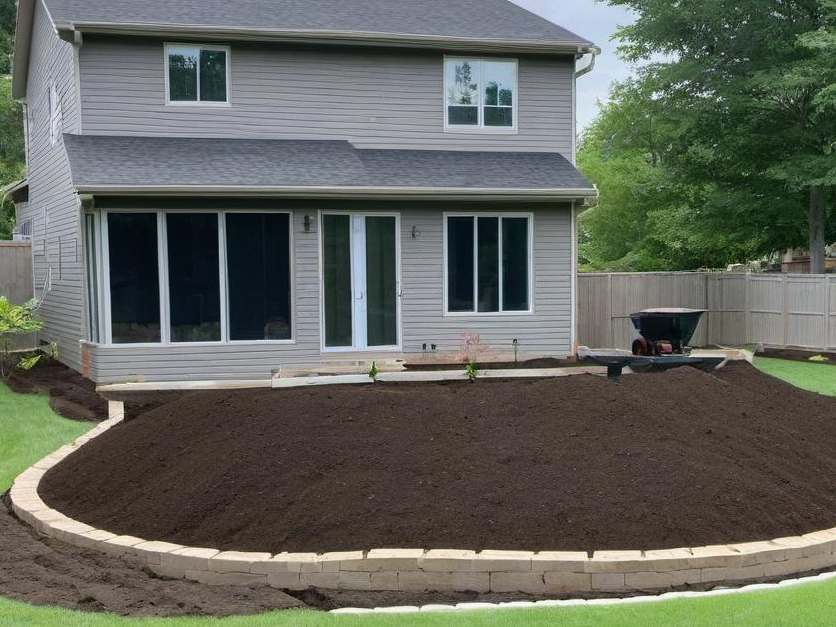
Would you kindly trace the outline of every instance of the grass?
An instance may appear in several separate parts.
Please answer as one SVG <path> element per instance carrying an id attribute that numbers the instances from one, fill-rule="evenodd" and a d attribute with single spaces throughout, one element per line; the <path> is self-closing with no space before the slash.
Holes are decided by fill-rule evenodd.
<path id="1" fill-rule="evenodd" d="M 826 363 L 804 362 L 770 358 L 756 358 L 755 365 L 765 373 L 783 379 L 796 386 L 807 390 L 836 397 L 836 365 Z"/>
<path id="2" fill-rule="evenodd" d="M 784 589 L 701 599 L 686 599 L 607 607 L 600 606 L 508 611 L 483 611 L 461 614 L 342 616 L 310 611 L 273 612 L 259 616 L 222 619 L 189 618 L 167 619 L 130 619 L 112 615 L 83 613 L 57 608 L 38 607 L 0 598 L 0 625 L 49 625 L 103 627 L 127 625 L 157 627 L 298 627 L 345 626 L 380 627 L 407 625 L 430 627 L 454 624 L 467 627 L 517 625 L 551 625 L 616 627 L 623 625 L 708 626 L 733 624 L 742 626 L 779 625 L 830 625 L 836 616 L 836 579 Z M 0 492 L 6 489 L 16 475 L 34 462 L 87 430 L 90 426 L 60 418 L 51 411 L 45 397 L 16 395 L 0 383 Z M 755 365 L 765 372 L 810 390 L 836 396 L 836 378 L 828 365 L 758 358 Z"/>

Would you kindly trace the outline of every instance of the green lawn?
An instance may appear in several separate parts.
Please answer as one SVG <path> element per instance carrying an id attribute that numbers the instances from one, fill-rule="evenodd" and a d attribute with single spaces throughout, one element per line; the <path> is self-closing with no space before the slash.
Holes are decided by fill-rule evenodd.
<path id="1" fill-rule="evenodd" d="M 764 372 L 787 381 L 798 387 L 823 394 L 836 396 L 836 365 L 825 363 L 791 361 L 787 360 L 768 358 L 756 358 L 755 365 Z"/>
<path id="2" fill-rule="evenodd" d="M 151 627 L 235 627 L 242 626 L 299 627 L 328 625 L 373 627 L 395 625 L 440 626 L 454 624 L 468 627 L 502 625 L 592 625 L 605 627 L 623 625 L 746 625 L 828 625 L 836 622 L 836 579 L 775 591 L 758 591 L 746 594 L 699 599 L 687 599 L 607 607 L 574 607 L 550 609 L 482 611 L 460 614 L 341 616 L 309 611 L 275 612 L 256 617 L 222 619 L 127 619 L 111 615 L 87 614 L 60 609 L 36 607 L 0 598 L 0 625 L 80 625 L 92 627 L 147 624 Z M 90 426 L 60 418 L 50 410 L 45 397 L 16 395 L 0 383 L 0 493 L 7 488 L 15 476 L 33 462 L 84 432 Z M 836 380 L 828 365 L 788 362 L 771 359 L 757 359 L 756 366 L 768 373 L 814 391 L 836 395 Z"/>

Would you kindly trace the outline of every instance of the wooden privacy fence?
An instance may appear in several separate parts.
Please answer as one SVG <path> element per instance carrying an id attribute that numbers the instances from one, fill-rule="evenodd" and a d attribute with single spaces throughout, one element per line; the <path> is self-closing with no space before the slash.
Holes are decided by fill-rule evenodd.
<path id="1" fill-rule="evenodd" d="M 760 343 L 772 347 L 795 347 L 819 350 L 836 350 L 836 275 L 681 272 L 677 273 L 642 273 L 580 274 L 578 278 L 578 343 L 592 347 L 629 349 L 636 335 L 629 317 L 631 313 L 653 307 L 686 307 L 707 310 L 691 343 L 698 346 L 711 344 L 734 345 Z"/>
<path id="2" fill-rule="evenodd" d="M 0 296 L 5 296 L 13 303 L 23 303 L 33 298 L 33 280 L 31 246 L 29 242 L 0 241 Z"/>
<path id="3" fill-rule="evenodd" d="M 18 304 L 23 303 L 33 298 L 33 272 L 30 242 L 0 241 L 0 296 L 4 296 L 14 303 Z M 14 337 L 10 344 L 12 349 L 33 347 L 36 343 L 37 337 L 34 333 Z"/>

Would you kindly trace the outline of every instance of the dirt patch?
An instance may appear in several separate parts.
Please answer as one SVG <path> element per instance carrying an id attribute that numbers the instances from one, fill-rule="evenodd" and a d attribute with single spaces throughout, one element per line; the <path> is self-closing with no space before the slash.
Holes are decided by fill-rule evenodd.
<path id="1" fill-rule="evenodd" d="M 836 352 L 831 352 L 813 351 L 793 349 L 765 349 L 757 355 L 759 356 L 811 363 L 820 363 L 836 365 Z M 810 362 L 810 357 L 820 356 L 825 357 L 827 361 Z"/>
<path id="2" fill-rule="evenodd" d="M 211 587 L 185 581 L 164 580 L 154 576 L 135 561 L 77 548 L 49 539 L 37 537 L 34 532 L 11 515 L 5 504 L 0 504 L 0 596 L 38 605 L 54 605 L 84 611 L 102 611 L 134 616 L 223 615 L 260 613 L 272 609 L 304 607 L 304 603 L 280 591 L 269 588 Z"/>
<path id="3" fill-rule="evenodd" d="M 269 390 L 193 392 L 107 432 L 48 472 L 40 488 L 46 503 L 70 516 L 109 531 L 196 546 L 261 551 L 332 551 L 389 547 L 554 550 L 648 549 L 751 541 L 805 533 L 836 525 L 836 399 L 804 392 L 741 363 L 710 374 L 688 368 L 621 378 L 620 383 L 589 375 L 553 379 L 355 386 Z"/>
<path id="4" fill-rule="evenodd" d="M 34 368 L 28 371 L 15 370 L 5 382 L 15 392 L 25 394 L 40 393 L 49 394 L 50 406 L 56 413 L 70 419 L 84 421 L 100 421 L 108 418 L 107 401 L 96 392 L 94 383 L 80 374 L 57 361 L 47 358 L 43 358 Z"/>
<path id="5" fill-rule="evenodd" d="M 0 502 L 0 596 L 38 605 L 55 605 L 70 609 L 94 612 L 107 612 L 136 617 L 145 616 L 165 617 L 191 615 L 217 616 L 250 615 L 275 610 L 303 608 L 329 610 L 344 607 L 375 607 L 483 601 L 535 600 L 539 598 L 521 594 L 432 593 L 362 592 L 321 590 L 311 589 L 289 593 L 265 587 L 255 588 L 227 586 L 211 587 L 183 580 L 168 580 L 157 577 L 137 561 L 127 557 L 118 558 L 70 546 L 58 541 L 38 536 L 12 515 L 4 504 Z"/>

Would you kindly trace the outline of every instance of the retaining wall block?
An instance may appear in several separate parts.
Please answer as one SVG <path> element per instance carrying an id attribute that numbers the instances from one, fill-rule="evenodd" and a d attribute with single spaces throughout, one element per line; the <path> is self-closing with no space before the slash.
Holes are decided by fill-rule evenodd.
<path id="1" fill-rule="evenodd" d="M 69 519 L 65 520 L 52 522 L 48 522 L 49 530 L 48 535 L 54 538 L 72 545 L 76 537 L 90 532 L 95 530 L 95 528 L 87 524 Z"/>
<path id="2" fill-rule="evenodd" d="M 478 553 L 472 561 L 471 566 L 472 570 L 478 572 L 531 572 L 532 568 L 532 558 L 536 555 L 532 552 L 519 551 L 485 550 Z"/>
<path id="3" fill-rule="evenodd" d="M 701 569 L 691 569 L 689 570 L 684 570 L 665 572 L 657 572 L 625 573 L 625 585 L 628 589 L 635 590 L 656 590 L 702 583 Z"/>
<path id="4" fill-rule="evenodd" d="M 466 572 L 415 571 L 398 573 L 398 582 L 399 590 L 406 592 L 429 592 L 442 591 L 475 592 L 485 593 L 490 591 L 490 574 L 486 572 Z"/>
<path id="5" fill-rule="evenodd" d="M 371 572 L 371 589 L 379 591 L 398 591 L 398 577 L 399 573 L 396 571 L 384 571 L 380 572 Z"/>
<path id="6" fill-rule="evenodd" d="M 576 572 L 581 573 L 585 572 L 585 564 L 589 559 L 588 555 L 584 552 L 544 552 L 537 553 L 532 557 L 531 564 L 532 571 L 537 572 L 547 572 L 551 571 L 568 572 Z"/>
<path id="7" fill-rule="evenodd" d="M 712 583 L 726 581 L 754 580 L 765 577 L 765 567 L 762 563 L 743 567 L 713 568 L 705 568 L 701 570 L 701 583 Z"/>
<path id="8" fill-rule="evenodd" d="M 95 529 L 84 534 L 76 536 L 71 543 L 75 546 L 82 548 L 98 550 L 100 544 L 118 536 L 110 532 L 103 530 Z"/>
<path id="9" fill-rule="evenodd" d="M 136 555 L 136 551 L 132 547 L 147 541 L 133 536 L 122 535 L 109 539 L 100 545 L 101 550 L 107 553 L 115 556 L 124 555 Z"/>
<path id="10" fill-rule="evenodd" d="M 366 559 L 360 560 L 340 561 L 340 570 L 372 572 L 378 572 L 391 571 L 395 572 L 404 571 L 419 571 L 419 561 L 426 552 L 422 549 L 372 549 L 366 555 Z"/>
<path id="11" fill-rule="evenodd" d="M 592 589 L 591 574 L 583 573 L 574 573 L 558 571 L 556 572 L 544 572 L 544 583 L 547 594 L 565 594 L 581 592 L 590 592 Z"/>
<path id="12" fill-rule="evenodd" d="M 267 585 L 267 576 L 263 575 L 246 572 L 226 572 L 204 571 L 197 571 L 187 570 L 185 574 L 187 579 L 193 580 L 208 585 L 216 586 L 220 585 L 229 586 L 246 586 L 251 587 Z"/>
<path id="13" fill-rule="evenodd" d="M 339 571 L 332 571 L 329 572 L 300 573 L 300 581 L 304 588 L 311 587 L 330 589 L 337 589 L 339 578 Z"/>
<path id="14" fill-rule="evenodd" d="M 685 570 L 692 568 L 691 561 L 694 557 L 688 548 L 676 548 L 674 549 L 644 551 L 644 558 L 645 570 L 648 572 L 667 572 Z"/>
<path id="15" fill-rule="evenodd" d="M 254 562 L 250 570 L 251 572 L 265 574 L 299 573 L 304 572 L 322 572 L 322 564 L 317 553 L 281 553 L 274 556 L 269 560 Z"/>
<path id="16" fill-rule="evenodd" d="M 692 567 L 705 568 L 734 568 L 741 567 L 743 561 L 741 554 L 735 551 L 726 545 L 711 545 L 700 547 L 691 547 L 690 550 L 696 559 L 692 563 Z"/>
<path id="17" fill-rule="evenodd" d="M 223 551 L 209 558 L 209 569 L 214 572 L 221 573 L 229 573 L 233 572 L 242 573 L 249 573 L 255 562 L 261 562 L 269 560 L 272 556 L 270 553 L 229 551 Z"/>
<path id="18" fill-rule="evenodd" d="M 192 570 L 196 571 L 201 570 L 206 571 L 210 570 L 209 561 L 214 556 L 219 554 L 218 549 L 194 547 L 184 547 L 161 554 L 160 564 L 165 568 L 184 571 L 188 570 Z"/>
<path id="19" fill-rule="evenodd" d="M 821 554 L 820 546 L 817 542 L 800 536 L 791 536 L 774 539 L 771 542 L 779 546 L 785 547 L 788 560 L 802 558 Z"/>
<path id="20" fill-rule="evenodd" d="M 338 575 L 337 585 L 338 589 L 347 590 L 352 590 L 367 591 L 371 589 L 371 574 L 368 572 L 362 572 L 340 571 Z"/>
<path id="21" fill-rule="evenodd" d="M 322 554 L 317 558 L 322 567 L 322 572 L 338 572 L 343 569 L 351 571 L 353 566 L 362 563 L 364 556 L 364 551 L 346 551 L 344 552 L 331 552 Z"/>
<path id="22" fill-rule="evenodd" d="M 419 566 L 423 571 L 438 572 L 450 572 L 455 571 L 470 570 L 470 565 L 476 557 L 476 552 L 471 550 L 432 549 L 427 551 L 419 560 Z"/>
<path id="23" fill-rule="evenodd" d="M 292 572 L 286 571 L 284 572 L 272 572 L 267 575 L 267 585 L 274 588 L 292 590 L 301 590 L 306 588 L 307 586 L 302 584 L 301 581 L 299 572 Z"/>
<path id="24" fill-rule="evenodd" d="M 622 591 L 626 589 L 625 574 L 621 573 L 599 573 L 590 573 L 592 590 L 599 591 Z"/>
<path id="25" fill-rule="evenodd" d="M 598 551 L 594 552 L 592 558 L 585 563 L 585 572 L 592 573 L 614 573 L 641 572 L 647 570 L 641 551 L 624 550 L 626 551 Z"/>
<path id="26" fill-rule="evenodd" d="M 490 591 L 497 593 L 507 593 L 518 592 L 532 594 L 545 594 L 547 591 L 543 573 L 525 572 L 492 572 L 490 575 Z"/>
<path id="27" fill-rule="evenodd" d="M 133 549 L 148 565 L 156 565 L 161 564 L 161 559 L 162 555 L 174 551 L 186 548 L 182 545 L 159 541 L 149 541 L 134 546 Z"/>
<path id="28" fill-rule="evenodd" d="M 769 541 L 759 541 L 757 542 L 742 543 L 730 545 L 730 548 L 741 554 L 741 565 L 744 567 L 764 563 L 787 561 L 787 548 Z"/>

